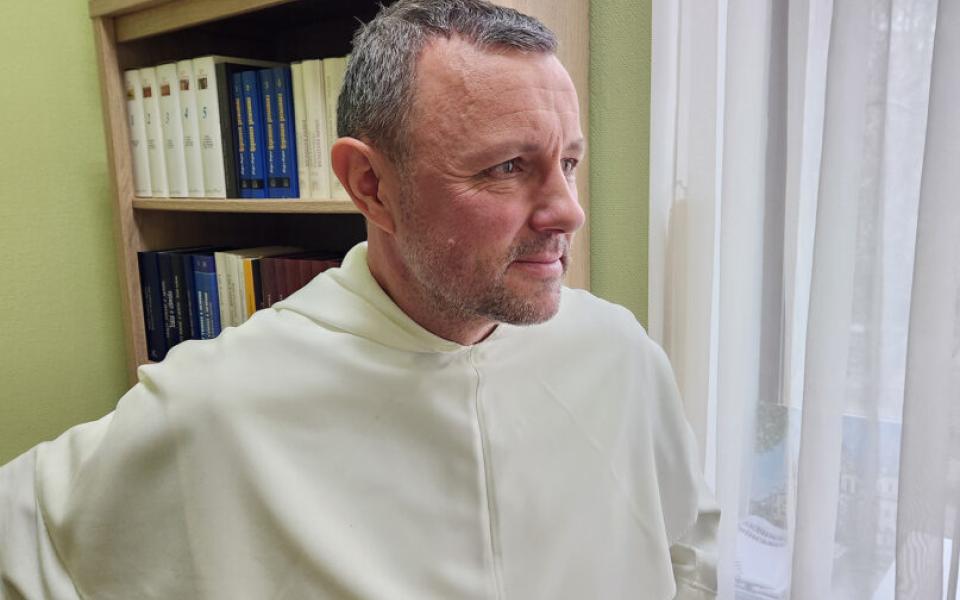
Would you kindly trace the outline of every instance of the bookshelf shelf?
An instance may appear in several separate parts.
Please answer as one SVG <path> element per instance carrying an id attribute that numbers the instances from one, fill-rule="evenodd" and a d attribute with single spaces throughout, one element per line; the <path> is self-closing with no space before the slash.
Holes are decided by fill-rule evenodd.
<path id="1" fill-rule="evenodd" d="M 289 199 L 212 199 L 196 198 L 174 199 L 134 198 L 133 208 L 139 210 L 220 213 L 257 213 L 280 214 L 292 213 L 307 214 L 355 214 L 359 212 L 351 201 L 335 199 L 311 200 Z"/>
<path id="2" fill-rule="evenodd" d="M 290 0 L 173 0 L 168 2 L 147 7 L 140 11 L 128 13 L 117 17 L 116 30 L 118 42 L 132 41 L 164 33 L 244 14 L 286 3 Z"/>
<path id="3" fill-rule="evenodd" d="M 97 57 L 114 211 L 115 238 L 129 379 L 135 383 L 137 367 L 148 362 L 137 252 L 191 246 L 235 247 L 273 245 L 346 249 L 366 235 L 365 221 L 350 201 L 329 199 L 277 199 L 145 198 L 135 197 L 123 71 L 207 55 L 222 55 L 287 63 L 309 59 L 342 56 L 350 52 L 350 40 L 359 24 L 373 18 L 381 1 L 387 5 L 392 0 L 88 0 Z M 581 128 L 588 132 L 589 3 L 584 0 L 492 0 L 536 16 L 554 30 L 560 40 L 559 55 L 580 93 Z M 579 232 L 572 250 L 574 260 L 566 279 L 570 286 L 589 288 L 589 226 Z M 579 199 L 589 215 L 589 161 L 582 162 L 578 171 Z"/>
<path id="4" fill-rule="evenodd" d="M 89 13 L 91 18 L 102 17 L 112 17 L 158 5 L 168 2 L 170 0 L 89 0 Z"/>

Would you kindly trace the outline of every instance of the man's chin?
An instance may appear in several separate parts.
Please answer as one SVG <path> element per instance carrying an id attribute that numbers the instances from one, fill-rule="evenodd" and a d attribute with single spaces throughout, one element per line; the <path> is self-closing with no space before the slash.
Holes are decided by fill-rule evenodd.
<path id="1" fill-rule="evenodd" d="M 513 325 L 532 325 L 544 323 L 553 318 L 559 312 L 561 294 L 559 283 L 550 290 L 543 290 L 532 296 L 515 296 L 510 302 L 502 303 L 498 308 L 495 320 Z"/>

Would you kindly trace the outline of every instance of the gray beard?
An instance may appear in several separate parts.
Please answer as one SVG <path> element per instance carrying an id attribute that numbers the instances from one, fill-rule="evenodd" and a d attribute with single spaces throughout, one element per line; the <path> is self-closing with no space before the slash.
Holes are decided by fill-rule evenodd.
<path id="1" fill-rule="evenodd" d="M 466 322 L 484 320 L 517 325 L 530 325 L 545 322 L 556 314 L 559 303 L 559 296 L 562 284 L 559 280 L 538 293 L 558 296 L 551 310 L 543 310 L 541 296 L 527 297 L 510 291 L 505 282 L 506 271 L 502 271 L 482 289 L 470 292 L 449 284 L 456 277 L 444 271 L 444 249 L 428 248 L 418 242 L 402 245 L 401 252 L 411 273 L 436 309 L 442 312 L 447 319 Z M 509 265 L 512 261 L 525 256 L 541 252 L 562 250 L 564 274 L 566 272 L 569 256 L 569 243 L 564 236 L 552 236 L 547 238 L 529 241 L 515 246 L 504 264 Z"/>

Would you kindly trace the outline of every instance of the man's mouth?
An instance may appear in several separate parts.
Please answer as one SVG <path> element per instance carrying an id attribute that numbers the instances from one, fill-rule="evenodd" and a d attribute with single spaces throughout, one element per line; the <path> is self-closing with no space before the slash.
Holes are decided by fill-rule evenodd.
<path id="1" fill-rule="evenodd" d="M 565 253 L 550 252 L 523 256 L 513 261 L 511 266 L 519 269 L 531 276 L 539 278 L 553 278 L 562 276 L 566 269 L 567 257 Z"/>

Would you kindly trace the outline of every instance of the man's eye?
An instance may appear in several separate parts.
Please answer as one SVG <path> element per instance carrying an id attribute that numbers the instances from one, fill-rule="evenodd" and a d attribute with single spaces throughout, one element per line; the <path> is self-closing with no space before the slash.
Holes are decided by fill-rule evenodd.
<path id="1" fill-rule="evenodd" d="M 515 174 L 520 170 L 519 163 L 519 159 L 514 158 L 499 164 L 487 170 L 487 174 L 496 177 L 503 177 Z"/>
<path id="2" fill-rule="evenodd" d="M 564 174 L 568 176 L 573 175 L 579 162 L 577 159 L 571 158 L 566 158 L 561 161 L 562 166 Z"/>

